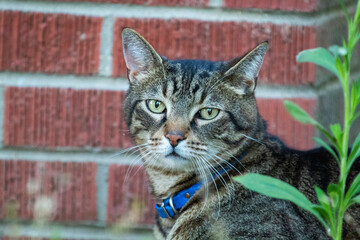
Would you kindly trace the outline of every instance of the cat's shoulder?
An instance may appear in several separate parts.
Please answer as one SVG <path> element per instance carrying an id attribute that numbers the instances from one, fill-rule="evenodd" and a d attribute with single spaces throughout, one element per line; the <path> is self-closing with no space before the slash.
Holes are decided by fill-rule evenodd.
<path id="1" fill-rule="evenodd" d="M 311 149 L 304 150 L 300 150 L 290 147 L 277 137 L 269 134 L 267 142 L 266 140 L 266 145 L 268 148 L 273 154 L 273 156 L 290 159 L 290 160 L 294 159 L 302 161 L 318 161 L 318 163 L 323 163 L 331 161 L 335 160 L 334 159 L 334 158 L 326 149 L 322 147 L 318 147 Z"/>

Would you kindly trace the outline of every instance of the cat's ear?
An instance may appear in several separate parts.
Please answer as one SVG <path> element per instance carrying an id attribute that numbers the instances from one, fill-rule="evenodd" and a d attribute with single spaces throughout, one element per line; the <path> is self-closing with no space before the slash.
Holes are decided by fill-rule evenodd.
<path id="1" fill-rule="evenodd" d="M 142 36 L 132 29 L 128 28 L 124 28 L 122 32 L 122 37 L 123 51 L 126 64 L 128 71 L 128 78 L 131 84 L 149 76 L 160 68 L 162 67 L 162 59 L 160 56 L 146 40 Z"/>
<path id="2" fill-rule="evenodd" d="M 224 76 L 226 78 L 231 78 L 231 86 L 237 88 L 237 91 L 243 94 L 246 94 L 254 92 L 257 82 L 258 75 L 264 59 L 268 47 L 268 43 L 267 41 L 260 44 L 255 48 L 239 60 L 233 61 L 228 64 L 231 66 L 225 73 Z"/>

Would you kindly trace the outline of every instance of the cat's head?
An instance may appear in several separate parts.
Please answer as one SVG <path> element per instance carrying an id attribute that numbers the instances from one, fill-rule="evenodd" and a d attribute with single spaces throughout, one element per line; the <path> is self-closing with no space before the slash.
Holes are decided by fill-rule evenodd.
<path id="1" fill-rule="evenodd" d="M 141 150 L 145 165 L 160 167 L 172 171 L 191 171 L 196 168 L 208 168 L 222 163 L 242 151 L 248 144 L 256 144 L 253 139 L 260 125 L 254 94 L 257 78 L 268 46 L 267 42 L 262 43 L 243 57 L 226 62 L 214 62 L 198 60 L 169 60 L 159 55 L 143 37 L 131 29 L 125 28 L 122 33 L 123 48 L 130 85 L 124 105 L 124 114 L 132 136 Z"/>

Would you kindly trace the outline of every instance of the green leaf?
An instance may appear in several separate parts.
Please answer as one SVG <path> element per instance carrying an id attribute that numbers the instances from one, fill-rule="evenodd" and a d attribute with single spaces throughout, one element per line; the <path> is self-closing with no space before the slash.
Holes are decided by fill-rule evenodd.
<path id="1" fill-rule="evenodd" d="M 360 39 L 360 32 L 356 37 L 356 41 L 357 43 Z"/>
<path id="2" fill-rule="evenodd" d="M 340 37 L 342 38 L 342 43 L 344 48 L 346 48 L 347 44 L 346 41 L 344 37 Z"/>
<path id="3" fill-rule="evenodd" d="M 322 205 L 320 206 L 313 206 L 314 209 L 321 215 L 323 219 L 325 219 L 327 223 L 323 223 L 326 228 L 330 227 L 328 223 L 331 223 L 332 213 L 331 204 L 330 199 L 323 190 L 316 186 L 315 187 L 315 191 L 320 204 Z"/>
<path id="4" fill-rule="evenodd" d="M 358 174 L 353 181 L 347 192 L 345 197 L 345 201 L 349 201 L 349 199 L 350 199 L 355 195 L 360 192 L 360 174 Z"/>
<path id="5" fill-rule="evenodd" d="M 357 147 L 360 146 L 360 135 L 359 133 L 354 141 L 353 146 L 353 147 Z"/>
<path id="6" fill-rule="evenodd" d="M 359 195 L 357 196 L 356 196 L 350 200 L 346 207 L 348 208 L 352 205 L 356 203 L 360 204 L 360 195 Z"/>
<path id="7" fill-rule="evenodd" d="M 350 125 L 360 116 L 360 112 L 358 112 L 354 114 L 350 120 Z"/>
<path id="8" fill-rule="evenodd" d="M 304 50 L 297 55 L 297 61 L 300 62 L 311 62 L 321 66 L 327 69 L 332 72 L 336 75 L 338 75 L 336 70 L 335 61 L 335 57 L 327 50 L 323 48 L 316 48 L 314 49 Z"/>
<path id="9" fill-rule="evenodd" d="M 341 146 L 337 143 L 335 138 L 320 124 L 318 122 L 315 126 L 317 127 L 319 131 L 325 135 L 336 148 L 340 153 Z"/>
<path id="10" fill-rule="evenodd" d="M 360 155 L 360 133 L 355 140 L 353 147 L 352 147 L 350 155 L 349 155 L 347 168 L 349 171 L 353 164 Z"/>
<path id="11" fill-rule="evenodd" d="M 305 124 L 309 124 L 316 125 L 318 122 L 314 119 L 304 110 L 298 105 L 295 103 L 291 101 L 285 100 L 284 103 L 284 105 L 286 109 L 290 114 L 293 118 Z"/>
<path id="12" fill-rule="evenodd" d="M 327 229 L 329 225 L 328 222 L 330 222 L 331 216 L 331 212 L 328 212 L 323 206 L 315 205 L 314 204 L 313 209 L 317 211 L 323 219 L 327 222 L 326 225 L 323 223 L 325 225 L 326 229 Z"/>
<path id="13" fill-rule="evenodd" d="M 328 197 L 322 189 L 316 186 L 315 185 L 315 190 L 317 197 L 319 201 L 322 206 L 329 206 L 330 204 L 329 198 Z"/>
<path id="14" fill-rule="evenodd" d="M 358 81 L 354 81 L 354 82 L 351 89 L 351 97 L 352 105 L 352 109 L 356 108 L 360 101 L 360 78 Z"/>
<path id="15" fill-rule="evenodd" d="M 337 140 L 338 142 L 342 142 L 342 131 L 341 127 L 339 123 L 335 124 L 330 125 L 330 129 Z"/>
<path id="16" fill-rule="evenodd" d="M 331 143 L 338 147 L 338 145 L 335 138 L 319 123 L 313 118 L 304 110 L 299 106 L 295 103 L 287 100 L 284 100 L 284 105 L 286 109 L 293 118 L 305 124 L 311 124 L 317 127 L 321 133 L 322 132 L 331 142 Z"/>
<path id="17" fill-rule="evenodd" d="M 352 201 L 353 201 L 360 204 L 360 195 L 357 196 L 352 199 Z"/>
<path id="18" fill-rule="evenodd" d="M 354 21 L 357 25 L 359 23 L 360 19 L 360 3 L 358 0 L 357 8 L 355 14 Z"/>
<path id="19" fill-rule="evenodd" d="M 357 7 L 355 13 L 354 19 L 354 23 L 357 27 L 359 25 L 360 19 L 360 2 L 358 1 Z"/>
<path id="20" fill-rule="evenodd" d="M 348 166 L 347 167 L 347 168 L 349 172 L 351 168 L 354 163 L 359 156 L 360 158 L 360 146 L 358 145 L 357 147 L 352 150 L 350 155 L 349 158 Z"/>
<path id="21" fill-rule="evenodd" d="M 332 183 L 331 182 L 328 186 L 327 190 L 328 194 L 335 193 L 339 193 L 339 188 L 337 184 Z"/>
<path id="22" fill-rule="evenodd" d="M 239 182 L 247 188 L 258 193 L 274 198 L 286 200 L 290 201 L 302 208 L 314 214 L 317 212 L 312 208 L 313 204 L 307 199 L 305 195 L 292 186 L 278 179 L 267 176 L 262 175 L 253 173 L 249 173 L 244 175 L 235 177 L 234 178 L 235 181 Z"/>
<path id="23" fill-rule="evenodd" d="M 357 99 L 359 103 L 360 101 L 360 78 L 356 81 L 355 85 L 357 90 L 356 90 L 358 94 L 357 95 Z"/>
<path id="24" fill-rule="evenodd" d="M 326 142 L 321 139 L 317 137 L 312 138 L 323 147 L 329 152 L 330 152 L 335 159 L 339 165 L 340 167 L 340 161 L 338 156 L 335 152 Z"/>
<path id="25" fill-rule="evenodd" d="M 345 15 L 347 22 L 348 26 L 352 21 L 349 15 L 347 8 L 342 0 L 341 0 L 337 2 L 341 3 L 340 4 Z"/>
<path id="26" fill-rule="evenodd" d="M 354 113 L 358 104 L 358 99 L 359 95 L 357 86 L 356 83 L 357 85 L 356 81 L 353 86 L 351 88 L 351 114 L 355 114 Z"/>
<path id="27" fill-rule="evenodd" d="M 341 46 L 335 45 L 333 45 L 329 47 L 329 51 L 335 56 L 344 56 L 348 53 L 347 52 L 346 48 L 345 48 Z"/>
<path id="28" fill-rule="evenodd" d="M 328 194 L 329 195 L 332 202 L 332 206 L 337 206 L 338 200 L 339 202 L 339 197 L 341 193 L 341 192 L 338 185 L 336 184 L 330 183 L 328 186 L 327 190 Z"/>
<path id="29" fill-rule="evenodd" d="M 335 64 L 336 70 L 338 74 L 338 75 L 340 78 L 342 85 L 343 86 L 344 86 L 343 81 L 344 83 L 343 79 L 345 79 L 345 73 L 346 69 L 344 68 L 343 63 L 342 63 L 340 58 L 338 57 L 336 57 Z"/>

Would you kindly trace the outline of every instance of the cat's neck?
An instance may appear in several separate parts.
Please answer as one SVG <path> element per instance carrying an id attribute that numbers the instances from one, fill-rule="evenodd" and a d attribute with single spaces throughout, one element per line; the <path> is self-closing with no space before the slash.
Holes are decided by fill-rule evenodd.
<path id="1" fill-rule="evenodd" d="M 159 168 L 151 166 L 146 166 L 146 171 L 152 188 L 153 194 L 157 200 L 165 199 L 184 189 L 189 187 L 199 181 L 195 173 L 188 172 L 184 171 L 179 171 L 175 172 L 171 171 L 164 171 L 164 169 Z"/>

